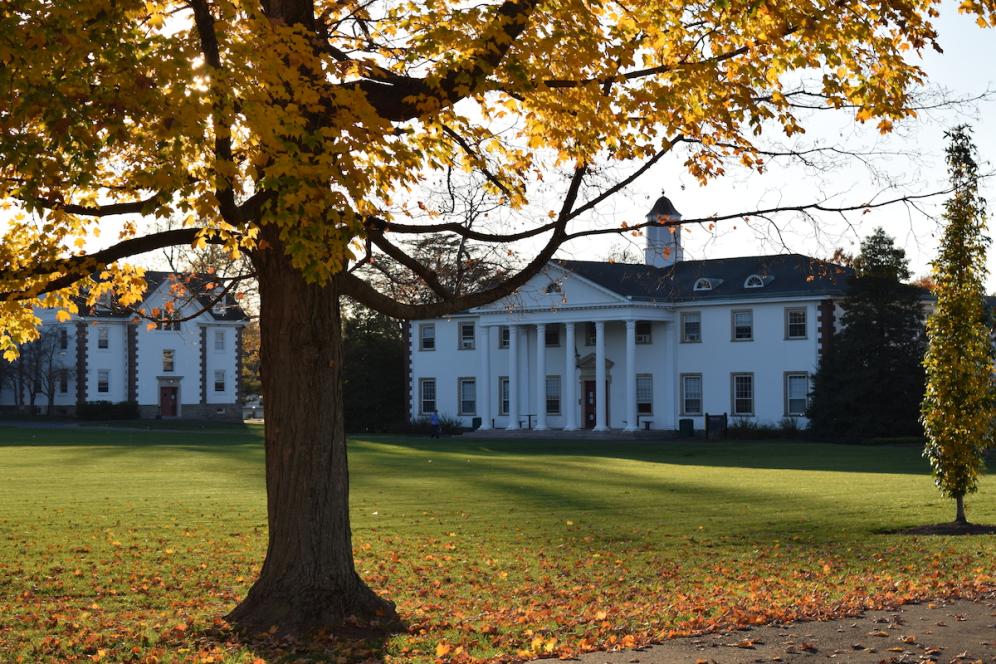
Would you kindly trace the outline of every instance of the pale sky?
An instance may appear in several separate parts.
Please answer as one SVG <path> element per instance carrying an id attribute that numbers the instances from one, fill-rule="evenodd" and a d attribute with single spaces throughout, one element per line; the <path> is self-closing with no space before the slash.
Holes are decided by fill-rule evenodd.
<path id="1" fill-rule="evenodd" d="M 869 171 L 856 162 L 828 173 L 813 173 L 795 164 L 784 168 L 773 167 L 763 176 L 740 171 L 701 186 L 676 163 L 662 163 L 629 193 L 605 207 L 620 220 L 640 221 L 663 188 L 685 218 L 699 218 L 785 204 L 809 203 L 832 194 L 831 202 L 839 205 L 862 204 L 883 187 L 873 183 Z M 712 233 L 698 226 L 688 227 L 683 235 L 686 259 L 705 259 L 790 251 L 827 258 L 838 245 L 856 253 L 861 239 L 881 224 L 907 252 L 914 275 L 927 274 L 936 250 L 937 221 L 899 204 L 865 214 L 851 214 L 846 222 L 837 215 L 822 215 L 816 228 L 808 221 L 786 216 L 777 218 L 781 240 L 766 223 L 722 222 Z M 881 137 L 873 126 L 856 129 L 850 113 L 821 112 L 807 123 L 806 141 L 819 140 L 821 145 L 863 146 L 897 155 L 876 158 L 876 165 L 902 184 L 901 192 L 924 193 L 946 188 L 943 130 L 960 123 L 972 124 L 983 171 L 992 171 L 996 162 L 996 96 L 988 101 L 953 110 L 923 112 L 920 119 L 903 124 L 890 136 Z M 952 2 L 947 5 L 937 24 L 943 55 L 928 51 L 922 62 L 932 85 L 946 89 L 951 97 L 968 98 L 996 88 L 996 31 L 979 29 L 972 17 L 958 15 Z M 562 250 L 561 255 L 579 259 L 603 259 L 608 252 L 605 238 L 576 242 Z M 990 224 L 995 225 L 992 202 L 996 201 L 996 178 L 987 179 L 982 190 L 990 202 Z M 988 292 L 996 291 L 996 248 L 989 252 Z M 938 217 L 944 198 L 921 202 L 922 210 Z M 643 238 L 615 241 L 617 247 L 633 241 L 642 252 Z M 880 199 L 896 198 L 900 192 L 882 192 Z"/>

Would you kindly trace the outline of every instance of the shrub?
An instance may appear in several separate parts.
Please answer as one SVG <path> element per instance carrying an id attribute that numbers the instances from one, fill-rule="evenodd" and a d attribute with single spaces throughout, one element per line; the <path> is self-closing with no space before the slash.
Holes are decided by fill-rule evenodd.
<path id="1" fill-rule="evenodd" d="M 458 435 L 463 433 L 467 429 L 460 420 L 455 418 L 444 415 L 440 415 L 441 434 L 446 435 Z M 428 417 L 424 416 L 407 424 L 404 428 L 403 433 L 429 436 L 432 432 L 432 427 Z"/>
<path id="2" fill-rule="evenodd" d="M 126 401 L 114 403 L 107 401 L 83 402 L 77 405 L 77 418 L 83 420 L 114 420 L 135 419 L 139 418 L 139 408 L 136 401 Z"/>

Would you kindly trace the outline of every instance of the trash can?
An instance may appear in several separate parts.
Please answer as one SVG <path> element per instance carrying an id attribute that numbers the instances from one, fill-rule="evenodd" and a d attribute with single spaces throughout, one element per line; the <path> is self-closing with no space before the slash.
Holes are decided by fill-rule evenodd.
<path id="1" fill-rule="evenodd" d="M 694 436 L 694 424 L 692 419 L 688 418 L 679 419 L 679 432 L 682 437 L 690 437 Z"/>

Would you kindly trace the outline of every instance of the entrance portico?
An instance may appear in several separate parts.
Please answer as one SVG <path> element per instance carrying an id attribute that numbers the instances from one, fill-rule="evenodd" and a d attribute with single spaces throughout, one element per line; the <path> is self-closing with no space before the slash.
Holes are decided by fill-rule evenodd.
<path id="1" fill-rule="evenodd" d="M 545 431 L 549 429 L 607 431 L 614 428 L 629 432 L 638 431 L 637 372 L 648 374 L 664 367 L 638 366 L 637 339 L 637 320 L 657 324 L 657 346 L 665 345 L 670 335 L 661 332 L 670 327 L 673 315 L 658 308 L 632 306 L 571 311 L 566 308 L 556 311 L 558 320 L 551 320 L 549 311 L 481 312 L 477 323 L 479 348 L 483 348 L 478 385 L 478 402 L 482 430 L 492 429 Z M 493 389 L 497 389 L 497 399 L 491 399 Z M 661 393 L 670 392 L 662 383 Z"/>

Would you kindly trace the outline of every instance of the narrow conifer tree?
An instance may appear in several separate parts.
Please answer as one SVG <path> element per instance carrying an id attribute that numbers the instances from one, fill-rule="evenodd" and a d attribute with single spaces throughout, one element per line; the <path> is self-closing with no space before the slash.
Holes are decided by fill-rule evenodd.
<path id="1" fill-rule="evenodd" d="M 936 310 L 927 323 L 929 346 L 924 362 L 927 375 L 927 387 L 922 409 L 922 418 L 927 440 L 924 453 L 932 465 L 935 483 L 944 495 L 956 501 L 956 524 L 966 524 L 964 497 L 977 491 L 978 479 L 983 470 L 985 449 L 992 443 L 993 369 L 989 331 L 985 323 L 984 298 L 985 260 L 989 239 L 986 235 L 985 201 L 978 193 L 978 169 L 969 127 L 961 125 L 948 132 L 947 164 L 954 193 L 945 206 L 946 227 L 933 268 L 937 299 Z"/>

